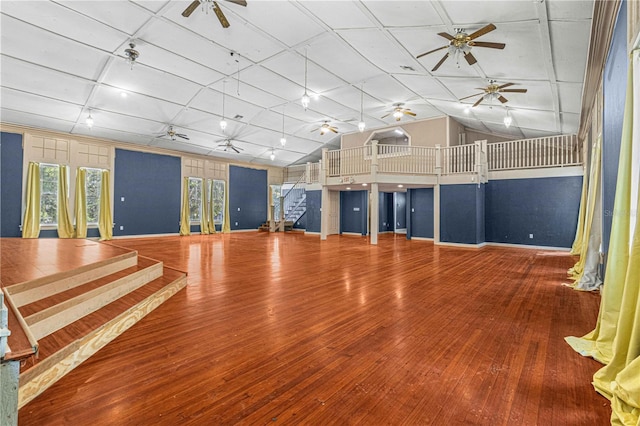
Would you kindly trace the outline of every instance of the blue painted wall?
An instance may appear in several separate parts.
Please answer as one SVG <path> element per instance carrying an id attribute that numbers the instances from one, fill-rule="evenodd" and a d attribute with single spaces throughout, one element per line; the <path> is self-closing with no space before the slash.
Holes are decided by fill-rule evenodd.
<path id="1" fill-rule="evenodd" d="M 393 223 L 394 220 L 393 211 L 394 206 L 393 201 L 393 193 L 379 192 L 379 232 L 389 232 L 394 230 Z"/>
<path id="2" fill-rule="evenodd" d="M 622 3 L 615 27 L 611 46 L 605 67 L 603 84 L 604 102 L 602 160 L 602 186 L 603 232 L 602 244 L 604 253 L 608 252 L 611 231 L 620 149 L 626 90 L 628 62 L 627 53 L 627 24 L 626 1 Z"/>
<path id="3" fill-rule="evenodd" d="M 269 188 L 267 182 L 267 171 L 235 166 L 230 166 L 229 171 L 229 200 L 230 220 L 231 230 L 250 229 L 258 229 L 267 219 L 268 214 L 267 205 L 268 192 Z"/>
<path id="4" fill-rule="evenodd" d="M 21 232 L 20 228 L 21 222 L 22 192 L 23 159 L 22 140 L 22 135 L 20 134 L 1 132 L 0 137 L 0 237 L 21 237 Z"/>
<path id="5" fill-rule="evenodd" d="M 179 232 L 181 193 L 181 159 L 178 157 L 118 149 L 116 149 L 114 176 L 114 236 L 174 233 Z M 124 202 L 120 201 L 122 197 L 126 198 Z M 125 226 L 122 231 L 119 226 Z"/>
<path id="6" fill-rule="evenodd" d="M 340 195 L 341 203 L 341 232 L 355 233 L 359 233 L 363 235 L 367 235 L 367 207 L 368 191 L 341 191 Z"/>
<path id="7" fill-rule="evenodd" d="M 537 245 L 559 247 L 571 247 L 575 235 L 583 177 L 576 177 L 560 177 L 529 179 L 494 180 L 486 184 L 486 240 L 490 242 Z M 530 239 L 528 234 L 533 234 L 534 238 Z"/>
<path id="8" fill-rule="evenodd" d="M 305 213 L 306 221 L 306 231 L 309 232 L 321 233 L 321 221 L 322 191 L 318 190 L 314 190 L 312 191 L 306 191 L 306 215 Z"/>
<path id="9" fill-rule="evenodd" d="M 410 209 L 409 213 L 410 221 L 408 228 L 411 228 L 411 237 L 434 238 L 434 192 L 433 188 L 421 188 L 419 189 L 408 189 L 408 194 Z"/>
<path id="10" fill-rule="evenodd" d="M 396 214 L 395 218 L 396 224 L 395 229 L 402 229 L 406 228 L 406 217 L 407 213 L 406 206 L 407 202 L 406 197 L 406 192 L 395 192 L 395 204 Z"/>
<path id="11" fill-rule="evenodd" d="M 484 196 L 484 188 L 475 184 L 467 184 L 463 185 L 442 185 L 440 188 L 440 241 L 445 242 L 472 244 L 478 244 L 484 242 L 483 236 L 485 232 L 483 222 L 484 212 L 477 211 L 483 203 L 478 199 Z"/>

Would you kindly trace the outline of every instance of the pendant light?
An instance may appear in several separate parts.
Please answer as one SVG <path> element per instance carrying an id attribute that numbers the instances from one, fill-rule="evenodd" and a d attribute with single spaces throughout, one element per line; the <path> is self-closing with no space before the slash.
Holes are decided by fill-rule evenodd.
<path id="1" fill-rule="evenodd" d="M 361 85 L 361 100 L 360 117 L 360 121 L 358 124 L 358 128 L 360 132 L 363 132 L 365 129 L 366 125 L 364 121 L 363 120 L 363 85 Z"/>
<path id="2" fill-rule="evenodd" d="M 94 119 L 93 119 L 91 114 L 91 110 L 89 110 L 89 114 L 85 120 L 85 122 L 88 128 L 91 129 L 94 123 Z"/>
<path id="3" fill-rule="evenodd" d="M 506 115 L 503 120 L 503 122 L 506 128 L 509 128 L 512 123 L 512 116 L 511 118 L 508 108 L 506 111 Z"/>
<path id="4" fill-rule="evenodd" d="M 282 117 L 282 131 L 280 141 L 281 146 L 285 146 L 287 141 L 285 137 L 284 131 L 285 117 L 284 112 L 285 106 L 283 106 Z"/>
<path id="5" fill-rule="evenodd" d="M 222 109 L 222 118 L 219 124 L 222 131 L 226 130 L 227 124 L 227 123 L 225 119 L 225 103 L 226 81 L 227 80 L 223 81 L 223 88 Z"/>
<path id="6" fill-rule="evenodd" d="M 275 150 L 272 148 L 270 155 L 270 160 L 273 161 L 275 160 Z"/>
<path id="7" fill-rule="evenodd" d="M 305 48 L 305 62 L 304 83 L 304 93 L 301 99 L 301 103 L 305 111 L 306 111 L 308 107 L 310 102 L 310 98 L 307 92 L 307 71 L 308 63 L 307 52 Z"/>

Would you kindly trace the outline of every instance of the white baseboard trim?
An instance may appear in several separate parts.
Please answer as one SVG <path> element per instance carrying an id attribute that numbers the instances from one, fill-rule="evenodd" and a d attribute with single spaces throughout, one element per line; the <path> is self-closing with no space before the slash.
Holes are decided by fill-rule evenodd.
<path id="1" fill-rule="evenodd" d="M 257 227 L 256 229 L 242 229 L 232 230 L 229 232 L 233 233 L 248 232 L 258 232 L 258 231 Z"/>
<path id="2" fill-rule="evenodd" d="M 310 235 L 317 236 L 321 235 L 321 232 L 317 232 L 305 231 L 305 235 Z"/>
<path id="3" fill-rule="evenodd" d="M 137 238 L 144 238 L 163 237 L 176 236 L 180 236 L 179 233 L 167 233 L 163 234 L 147 234 L 129 235 L 113 236 L 112 239 L 118 239 Z"/>
<path id="4" fill-rule="evenodd" d="M 350 232 L 342 232 L 341 235 L 350 236 L 364 236 L 360 233 Z"/>
<path id="5" fill-rule="evenodd" d="M 422 237 L 413 237 L 412 235 L 411 240 L 424 241 L 434 241 L 434 238 Z"/>
<path id="6" fill-rule="evenodd" d="M 460 243 L 446 242 L 437 242 L 434 244 L 439 245 L 450 246 L 454 247 L 465 248 L 473 248 L 478 249 L 484 247 L 487 243 L 485 242 L 477 244 Z"/>
<path id="7" fill-rule="evenodd" d="M 528 249 L 541 250 L 546 250 L 559 251 L 570 252 L 571 248 L 562 247 L 544 246 L 519 244 L 505 243 L 487 242 L 486 245 L 491 246 L 505 247 L 516 248 Z"/>

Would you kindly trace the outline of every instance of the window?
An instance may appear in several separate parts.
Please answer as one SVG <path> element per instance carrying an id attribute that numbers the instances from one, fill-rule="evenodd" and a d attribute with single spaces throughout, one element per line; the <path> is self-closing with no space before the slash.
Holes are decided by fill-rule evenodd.
<path id="1" fill-rule="evenodd" d="M 40 199 L 40 225 L 57 225 L 58 219 L 58 196 L 59 166 L 52 164 L 40 164 L 40 186 L 41 190 Z"/>
<path id="2" fill-rule="evenodd" d="M 281 195 L 282 187 L 281 185 L 271 185 L 272 197 L 272 203 L 274 207 L 273 212 L 273 220 L 279 220 L 280 218 L 280 199 Z"/>
<path id="3" fill-rule="evenodd" d="M 202 189 L 202 179 L 189 177 L 188 185 L 189 199 L 190 221 L 193 222 L 200 222 L 201 218 Z"/>
<path id="4" fill-rule="evenodd" d="M 87 215 L 86 223 L 92 225 L 97 225 L 99 220 L 100 206 L 100 200 L 102 177 L 102 169 L 96 169 L 86 168 L 86 180 L 85 187 L 86 193 Z"/>
<path id="5" fill-rule="evenodd" d="M 225 181 L 221 180 L 211 180 L 209 185 L 213 185 L 213 195 L 212 199 L 213 217 L 215 224 L 222 224 L 224 216 L 225 194 Z"/>

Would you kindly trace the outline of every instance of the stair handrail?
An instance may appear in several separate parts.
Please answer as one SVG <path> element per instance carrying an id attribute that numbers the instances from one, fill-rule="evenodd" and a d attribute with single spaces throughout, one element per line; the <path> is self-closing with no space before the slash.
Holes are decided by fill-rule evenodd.
<path id="1" fill-rule="evenodd" d="M 284 232 L 284 225 L 286 220 L 289 216 L 290 212 L 287 208 L 291 204 L 291 194 L 298 193 L 300 189 L 304 190 L 304 185 L 306 182 L 306 171 L 300 177 L 294 184 L 285 194 L 281 196 L 280 209 L 280 222 L 278 228 Z"/>

